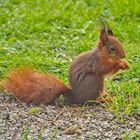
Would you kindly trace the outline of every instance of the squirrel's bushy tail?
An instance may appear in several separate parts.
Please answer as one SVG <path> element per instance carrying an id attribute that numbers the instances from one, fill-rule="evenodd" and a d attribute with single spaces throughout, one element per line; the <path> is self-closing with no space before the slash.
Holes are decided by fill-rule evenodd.
<path id="1" fill-rule="evenodd" d="M 67 87 L 66 87 L 62 81 L 56 77 L 52 75 L 48 74 L 42 74 L 34 72 L 32 69 L 28 68 L 24 68 L 16 70 L 15 70 L 9 73 L 6 77 L 2 82 L 2 86 L 4 90 L 5 91 L 11 93 L 17 98 L 21 101 L 28 103 L 39 104 L 48 104 L 52 102 L 61 94 L 67 93 L 71 90 Z"/>

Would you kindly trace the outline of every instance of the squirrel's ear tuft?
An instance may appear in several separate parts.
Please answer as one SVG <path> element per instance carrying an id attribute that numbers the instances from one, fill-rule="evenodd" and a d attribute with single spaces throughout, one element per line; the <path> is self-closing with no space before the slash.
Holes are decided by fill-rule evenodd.
<path id="1" fill-rule="evenodd" d="M 107 21 L 103 21 L 101 22 L 102 24 L 102 30 L 105 30 L 107 35 L 110 36 L 114 36 L 113 32 L 110 27 Z"/>
<path id="2" fill-rule="evenodd" d="M 108 25 L 107 21 L 102 21 L 101 24 L 102 22 L 102 27 L 100 35 L 100 41 L 104 43 L 103 44 L 107 43 L 105 42 L 108 41 L 109 36 L 113 36 L 113 33 L 110 27 L 109 28 L 109 23 Z"/>
<path id="3" fill-rule="evenodd" d="M 107 21 L 106 21 L 102 24 L 105 24 L 102 26 L 104 26 L 106 30 L 108 35 L 110 36 L 114 36 L 112 31 Z"/>
<path id="4" fill-rule="evenodd" d="M 109 27 L 107 30 L 109 36 L 114 36 L 114 35 L 111 29 Z"/>
<path id="5" fill-rule="evenodd" d="M 104 29 L 102 29 L 100 33 L 100 40 L 104 45 L 108 40 L 108 35 Z"/>

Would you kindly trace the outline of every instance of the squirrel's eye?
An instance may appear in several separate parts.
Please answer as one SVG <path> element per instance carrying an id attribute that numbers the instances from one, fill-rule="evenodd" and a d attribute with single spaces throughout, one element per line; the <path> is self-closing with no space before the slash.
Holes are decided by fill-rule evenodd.
<path id="1" fill-rule="evenodd" d="M 111 46 L 110 49 L 111 52 L 115 51 L 115 47 L 113 46 Z"/>

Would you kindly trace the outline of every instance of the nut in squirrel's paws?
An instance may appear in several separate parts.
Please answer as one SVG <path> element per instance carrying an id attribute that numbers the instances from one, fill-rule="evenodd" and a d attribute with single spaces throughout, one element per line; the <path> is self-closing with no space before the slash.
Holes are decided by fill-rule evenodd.
<path id="1" fill-rule="evenodd" d="M 120 60 L 119 64 L 121 69 L 124 70 L 129 68 L 129 65 L 127 61 L 125 60 Z"/>

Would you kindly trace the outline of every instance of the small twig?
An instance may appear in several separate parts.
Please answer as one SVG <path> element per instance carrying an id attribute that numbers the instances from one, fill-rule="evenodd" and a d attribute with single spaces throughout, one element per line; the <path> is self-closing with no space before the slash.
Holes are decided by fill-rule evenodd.
<path id="1" fill-rule="evenodd" d="M 22 106 L 28 110 L 27 106 L 23 103 L 20 99 L 13 95 L 16 99 Z"/>
<path id="2" fill-rule="evenodd" d="M 40 116 L 42 115 L 34 114 L 34 118 L 35 117 L 39 118 L 48 122 L 48 120 L 46 118 L 42 117 Z"/>
<path id="3" fill-rule="evenodd" d="M 52 121 L 52 122 L 56 121 L 56 120 L 64 111 L 63 109 Z"/>

